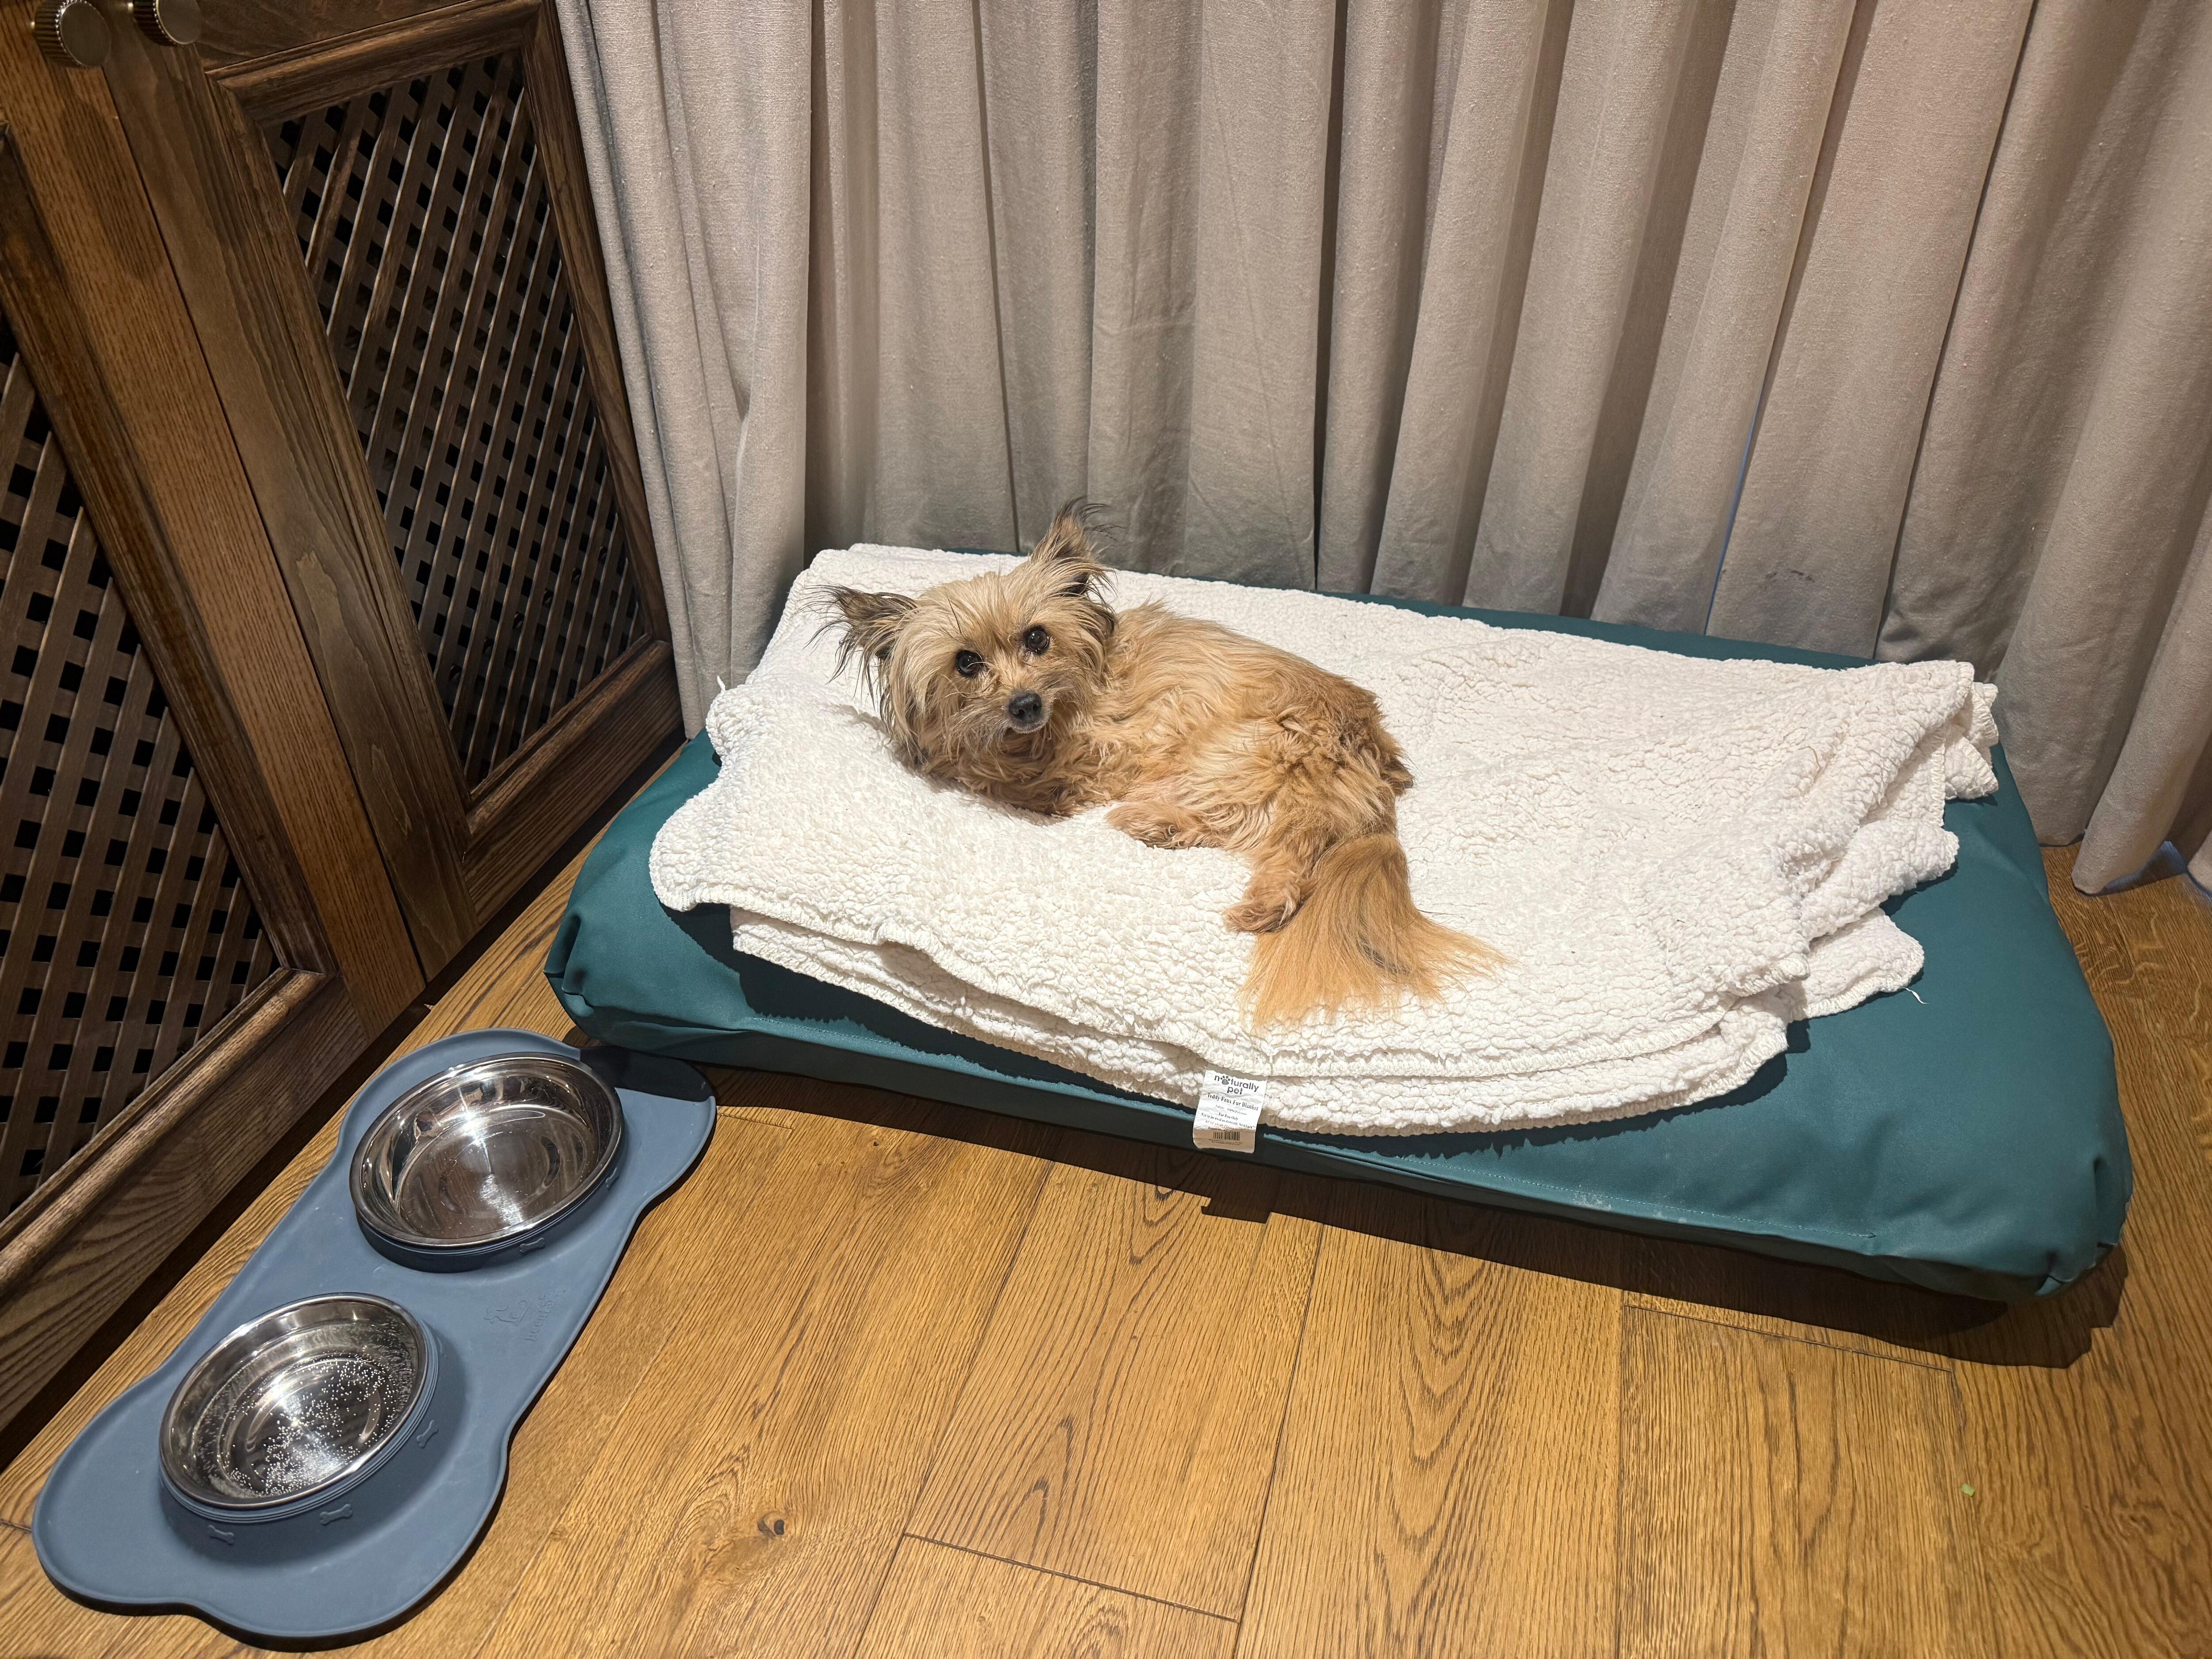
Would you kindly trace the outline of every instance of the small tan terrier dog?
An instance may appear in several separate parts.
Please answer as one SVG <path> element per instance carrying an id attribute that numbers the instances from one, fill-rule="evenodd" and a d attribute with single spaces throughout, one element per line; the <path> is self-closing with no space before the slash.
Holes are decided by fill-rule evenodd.
<path id="1" fill-rule="evenodd" d="M 1058 817 L 1112 801 L 1109 824 L 1154 848 L 1221 847 L 1245 856 L 1253 872 L 1245 896 L 1224 914 L 1226 926 L 1258 935 L 1242 1002 L 1255 1026 L 1293 1023 L 1317 1012 L 1390 1007 L 1404 993 L 1434 998 L 1444 976 L 1494 969 L 1504 960 L 1490 945 L 1431 921 L 1413 904 L 1395 804 L 1413 780 L 1370 692 L 1297 656 L 1151 602 L 1117 614 L 1100 596 L 1109 573 L 1094 556 L 1082 511 L 1071 505 L 1015 570 L 945 582 L 916 598 L 834 588 L 842 668 L 856 659 L 875 690 L 896 753 L 908 766 L 1014 808 Z"/>

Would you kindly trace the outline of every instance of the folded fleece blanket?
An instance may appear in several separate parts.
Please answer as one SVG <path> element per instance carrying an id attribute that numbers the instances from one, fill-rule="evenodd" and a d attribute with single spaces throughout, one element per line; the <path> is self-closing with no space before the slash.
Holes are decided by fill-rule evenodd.
<path id="1" fill-rule="evenodd" d="M 817 602 L 830 584 L 909 593 L 1012 560 L 866 546 L 823 554 L 799 580 L 759 668 L 713 704 L 707 724 L 723 764 L 716 781 L 670 818 L 653 847 L 652 878 L 666 906 L 729 905 L 737 950 L 884 1000 L 914 1016 L 1154 1097 L 1194 1104 L 1208 1067 L 1267 1080 L 1263 1121 L 1336 1133 L 1391 1134 L 1593 1120 L 1658 1110 L 1725 1093 L 1784 1047 L 1786 1024 L 1904 987 L 1920 969 L 1921 948 L 1879 908 L 1883 900 L 1948 870 L 1957 842 L 1941 825 L 1946 799 L 1993 790 L 1991 691 L 1953 662 L 1833 669 L 1710 660 L 1309 594 L 1118 574 L 1108 597 L 1121 606 L 1152 599 L 1292 651 L 1372 690 L 1415 775 L 1399 811 L 1416 900 L 1431 916 L 1498 946 L 1510 966 L 1451 986 L 1441 1001 L 1254 1034 L 1237 1006 L 1252 942 L 1220 921 L 1245 884 L 1246 866 L 1228 851 L 1152 849 L 1108 827 L 1103 811 L 1043 821 L 919 777 L 896 762 L 856 676 L 839 677 Z"/>

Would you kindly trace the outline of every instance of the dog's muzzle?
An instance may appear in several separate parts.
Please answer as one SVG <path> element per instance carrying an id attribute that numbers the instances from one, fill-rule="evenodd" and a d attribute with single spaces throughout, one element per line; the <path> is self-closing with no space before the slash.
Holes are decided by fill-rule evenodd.
<path id="1" fill-rule="evenodd" d="M 1015 732 L 1025 733 L 1036 730 L 1046 720 L 1046 709 L 1042 698 L 1034 691 L 1023 691 L 1009 699 L 1006 708 L 1008 724 Z"/>

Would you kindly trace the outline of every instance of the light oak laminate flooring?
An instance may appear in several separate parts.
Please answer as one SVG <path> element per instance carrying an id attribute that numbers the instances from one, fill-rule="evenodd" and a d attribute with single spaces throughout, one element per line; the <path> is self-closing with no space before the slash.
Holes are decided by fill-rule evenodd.
<path id="1" fill-rule="evenodd" d="M 2212 908 L 2178 879 L 2092 902 L 2072 894 L 2065 849 L 2048 854 L 2056 904 L 2113 1030 L 2138 1188 L 2123 1249 L 2067 1295 L 2006 1311 L 1758 1258 L 1274 1172 L 867 1091 L 764 1074 L 714 1073 L 722 1109 L 705 1159 L 645 1221 L 583 1338 L 516 1434 L 508 1488 L 479 1546 L 431 1601 L 365 1648 L 393 1654 L 1130 1655 L 2104 1655 L 2136 1659 L 2212 1653 Z M 25 1527 L 51 1462 L 94 1413 L 170 1351 L 330 1154 L 335 1126 L 311 1143 L 0 1476 L 0 1654 L 216 1656 L 245 1650 L 191 1617 L 112 1615 L 70 1602 L 42 1577 Z M 568 884 L 545 891 L 406 1041 L 497 1023 L 571 1036 L 539 969 Z"/>

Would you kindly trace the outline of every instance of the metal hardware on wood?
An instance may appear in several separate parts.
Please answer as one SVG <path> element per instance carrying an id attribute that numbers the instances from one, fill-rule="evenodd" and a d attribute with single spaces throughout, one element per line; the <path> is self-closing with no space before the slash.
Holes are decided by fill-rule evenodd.
<path id="1" fill-rule="evenodd" d="M 198 0 L 132 0 L 131 12 L 142 33 L 160 44 L 182 46 L 196 43 L 202 29 Z"/>
<path id="2" fill-rule="evenodd" d="M 50 61 L 64 67 L 96 68 L 106 59 L 112 45 L 109 22 L 95 0 L 40 0 L 33 33 L 42 52 Z"/>

